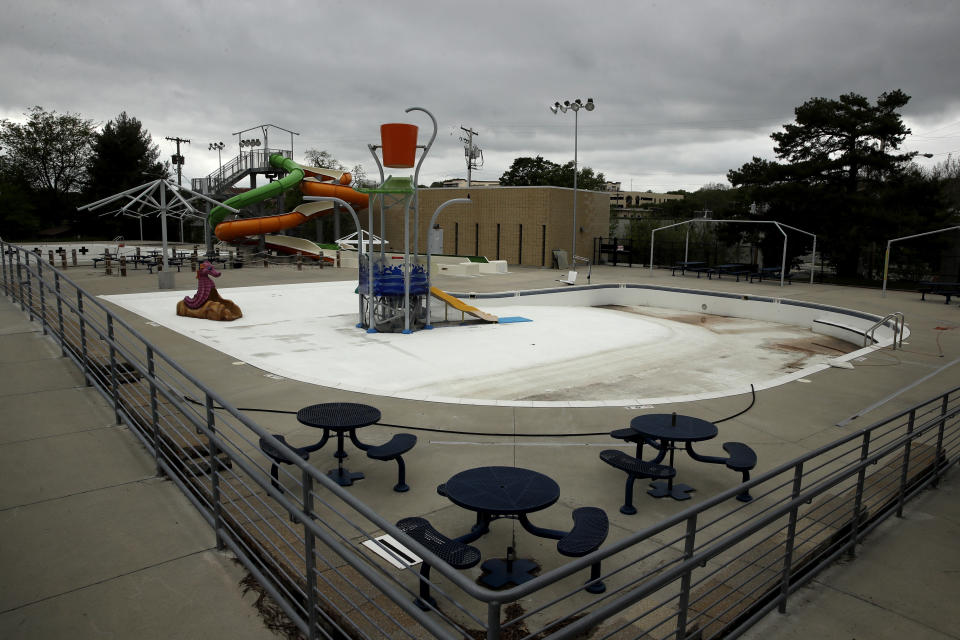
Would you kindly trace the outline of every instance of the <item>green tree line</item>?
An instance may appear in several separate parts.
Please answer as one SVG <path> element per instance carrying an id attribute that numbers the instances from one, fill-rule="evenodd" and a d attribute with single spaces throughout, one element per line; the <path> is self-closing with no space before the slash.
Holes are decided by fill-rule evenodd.
<path id="1" fill-rule="evenodd" d="M 25 113 L 25 123 L 0 120 L 0 228 L 7 240 L 31 239 L 44 235 L 65 235 L 91 237 L 123 235 L 126 229 L 131 236 L 138 223 L 128 218 L 76 212 L 78 206 L 168 175 L 169 165 L 159 161 L 160 150 L 138 119 L 123 112 L 99 128 L 92 120 L 73 113 L 59 113 L 36 106 Z"/>

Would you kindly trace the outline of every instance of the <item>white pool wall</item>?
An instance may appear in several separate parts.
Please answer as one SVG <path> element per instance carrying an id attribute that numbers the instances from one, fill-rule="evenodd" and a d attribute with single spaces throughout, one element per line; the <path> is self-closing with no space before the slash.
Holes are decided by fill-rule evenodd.
<path id="1" fill-rule="evenodd" d="M 484 310 L 495 310 L 515 305 L 582 306 L 614 305 L 659 307 L 689 312 L 750 319 L 805 327 L 816 333 L 826 335 L 856 344 L 863 344 L 864 334 L 880 321 L 881 317 L 859 311 L 778 297 L 739 295 L 719 292 L 640 285 L 622 285 L 601 285 L 494 294 L 461 293 L 452 295 L 470 300 L 473 305 Z M 889 346 L 895 338 L 895 330 L 884 323 L 875 330 L 873 348 Z M 872 349 L 866 348 L 850 353 L 837 360 L 847 360 L 857 357 Z"/>

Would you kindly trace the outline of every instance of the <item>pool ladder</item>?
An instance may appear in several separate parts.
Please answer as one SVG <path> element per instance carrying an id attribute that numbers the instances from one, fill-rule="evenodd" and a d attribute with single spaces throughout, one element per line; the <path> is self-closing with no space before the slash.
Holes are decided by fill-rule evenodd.
<path id="1" fill-rule="evenodd" d="M 876 329 L 887 324 L 891 320 L 893 320 L 894 339 L 892 345 L 893 349 L 902 348 L 902 343 L 905 324 L 905 317 L 903 313 L 898 311 L 887 315 L 872 326 L 864 333 L 864 347 L 868 346 L 868 340 L 872 340 L 874 344 L 879 341 L 874 337 Z"/>

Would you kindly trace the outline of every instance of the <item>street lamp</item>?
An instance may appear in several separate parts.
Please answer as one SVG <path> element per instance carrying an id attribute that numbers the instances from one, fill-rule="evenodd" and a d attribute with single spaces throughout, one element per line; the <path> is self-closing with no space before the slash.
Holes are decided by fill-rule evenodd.
<path id="1" fill-rule="evenodd" d="M 213 142 L 208 144 L 208 150 L 218 150 L 219 179 L 219 183 L 223 181 L 222 161 L 221 156 L 221 151 L 225 148 L 225 144 L 221 141 L 219 142 Z"/>
<path id="2" fill-rule="evenodd" d="M 583 103 L 581 99 L 578 98 L 572 102 L 567 100 L 562 103 L 556 102 L 549 108 L 556 115 L 558 112 L 565 113 L 569 110 L 574 111 L 575 121 L 575 145 L 574 168 L 573 205 L 573 230 L 572 249 L 570 258 L 571 264 L 575 266 L 577 225 L 576 219 L 577 199 L 578 161 L 577 155 L 578 151 L 578 113 L 581 108 L 591 111 L 596 107 L 593 98 L 588 98 L 587 102 Z"/>

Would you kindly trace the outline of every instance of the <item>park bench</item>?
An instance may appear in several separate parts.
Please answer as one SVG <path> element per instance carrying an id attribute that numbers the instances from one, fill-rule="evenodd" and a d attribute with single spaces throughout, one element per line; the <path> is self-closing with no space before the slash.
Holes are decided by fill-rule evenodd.
<path id="1" fill-rule="evenodd" d="M 749 274 L 749 282 L 751 283 L 757 278 L 761 283 L 765 277 L 769 279 L 775 279 L 779 280 L 780 273 L 782 271 L 780 267 L 764 267 Z M 792 284 L 792 278 L 793 274 L 788 272 L 784 279 L 788 284 Z"/>
<path id="2" fill-rule="evenodd" d="M 715 464 L 723 464 L 730 469 L 742 473 L 742 483 L 749 481 L 750 472 L 757 465 L 757 456 L 754 450 L 746 444 L 738 442 L 726 442 L 721 446 L 727 453 L 728 457 L 703 455 L 696 453 L 692 448 L 691 443 L 687 443 L 686 449 L 691 458 L 700 462 Z M 754 498 L 745 490 L 737 495 L 737 501 L 748 502 Z"/>
<path id="3" fill-rule="evenodd" d="M 461 570 L 474 567 L 481 559 L 480 551 L 473 546 L 448 538 L 434 528 L 429 521 L 421 517 L 408 517 L 397 522 L 397 527 L 404 533 L 430 551 L 453 568 Z M 421 610 L 428 611 L 431 607 L 436 608 L 437 602 L 430 594 L 429 572 L 431 568 L 427 561 L 423 560 L 420 572 L 421 578 L 420 582 L 419 597 L 413 601 Z"/>
<path id="4" fill-rule="evenodd" d="M 602 509 L 595 507 L 579 507 L 572 512 L 574 523 L 573 529 L 557 542 L 557 550 L 560 554 L 570 557 L 582 557 L 596 551 L 605 540 L 609 531 L 609 523 L 607 515 Z M 606 587 L 603 582 L 599 580 L 601 572 L 601 561 L 591 564 L 591 573 L 585 590 L 594 594 L 604 593 Z"/>
<path id="5" fill-rule="evenodd" d="M 960 296 L 960 283 L 956 282 L 924 281 L 918 285 L 917 291 L 921 293 L 921 300 L 925 300 L 925 295 L 928 293 L 936 295 L 941 295 L 945 296 L 945 304 L 949 304 L 952 296 Z"/>
<path id="6" fill-rule="evenodd" d="M 405 464 L 402 455 L 412 449 L 417 442 L 417 437 L 411 434 L 401 433 L 393 436 L 390 441 L 381 445 L 371 447 L 366 450 L 366 454 L 369 458 L 383 461 L 396 460 L 398 467 L 398 482 L 392 489 L 397 492 L 405 492 L 409 490 L 409 486 L 405 482 Z"/>
<path id="7" fill-rule="evenodd" d="M 601 452 L 599 457 L 602 461 L 627 474 L 624 503 L 620 508 L 620 512 L 627 515 L 634 515 L 637 511 L 633 504 L 633 488 L 635 480 L 639 478 L 645 478 L 659 480 L 665 480 L 676 476 L 676 470 L 671 466 L 641 460 L 622 451 L 610 449 Z"/>

